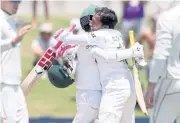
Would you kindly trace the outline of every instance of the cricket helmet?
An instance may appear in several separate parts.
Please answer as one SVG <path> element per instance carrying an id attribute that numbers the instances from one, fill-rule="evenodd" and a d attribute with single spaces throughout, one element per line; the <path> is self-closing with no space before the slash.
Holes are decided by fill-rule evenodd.
<path id="1" fill-rule="evenodd" d="M 49 80 L 51 83 L 53 85 L 58 88 L 65 88 L 72 84 L 74 82 L 70 77 L 67 71 L 63 70 L 63 69 L 62 65 L 58 64 L 58 62 L 54 62 L 51 68 L 49 68 L 48 72 L 48 76 Z"/>
<path id="2" fill-rule="evenodd" d="M 92 20 L 92 17 L 95 13 L 95 9 L 98 7 L 94 5 L 90 5 L 88 8 L 84 9 L 82 13 L 81 14 L 80 18 L 80 22 L 82 29 L 86 32 L 90 32 L 91 30 L 89 23 L 90 23 L 90 20 Z"/>

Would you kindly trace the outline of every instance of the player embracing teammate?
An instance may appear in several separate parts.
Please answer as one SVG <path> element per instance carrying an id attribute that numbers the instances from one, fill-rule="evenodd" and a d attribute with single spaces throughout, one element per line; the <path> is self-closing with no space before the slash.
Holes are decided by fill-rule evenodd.
<path id="1" fill-rule="evenodd" d="M 100 102 L 100 106 L 96 107 L 97 110 L 94 115 L 93 119 L 87 120 L 90 116 L 89 114 L 94 113 L 90 110 L 81 110 L 88 107 L 87 101 L 92 103 L 89 108 L 93 108 L 93 104 L 97 104 L 93 97 L 98 97 L 99 93 L 86 93 L 90 90 L 92 91 L 94 89 L 86 88 L 81 88 L 80 90 L 84 90 L 84 94 L 79 96 L 79 100 L 76 97 L 76 101 L 78 105 L 77 109 L 77 113 L 73 123 L 81 123 L 84 121 L 86 121 L 82 123 L 87 123 L 93 122 L 98 123 L 134 123 L 134 109 L 136 101 L 136 96 L 135 91 L 134 84 L 131 73 L 128 67 L 126 60 L 133 57 L 138 58 L 144 58 L 143 46 L 137 43 L 131 48 L 125 50 L 120 32 L 114 29 L 117 23 L 117 18 L 116 13 L 112 10 L 106 7 L 98 7 L 94 9 L 94 16 L 85 15 L 88 17 L 81 18 L 81 25 L 83 29 L 88 29 L 92 31 L 88 33 L 77 35 L 73 35 L 65 30 L 56 40 L 62 40 L 66 44 L 75 44 L 80 47 L 84 47 L 84 52 L 88 53 L 83 57 L 87 57 L 91 60 L 85 61 L 88 59 L 81 59 L 80 63 L 88 64 L 87 66 L 78 70 L 76 74 L 78 75 L 80 71 L 83 71 L 88 68 L 90 64 L 87 62 L 92 61 L 95 65 L 93 72 L 92 70 L 90 73 L 85 76 L 90 76 L 99 80 L 95 83 L 101 85 L 97 92 L 103 93 L 102 94 Z M 85 78 L 83 79 L 87 81 L 79 81 L 78 85 L 82 87 L 81 84 L 84 84 L 88 87 L 94 87 Z M 95 76 L 93 76 L 94 70 L 98 71 Z M 83 104 L 77 101 L 83 101 L 84 100 Z M 77 122 L 76 120 L 77 116 L 79 116 Z M 75 80 L 76 83 L 76 77 Z"/>

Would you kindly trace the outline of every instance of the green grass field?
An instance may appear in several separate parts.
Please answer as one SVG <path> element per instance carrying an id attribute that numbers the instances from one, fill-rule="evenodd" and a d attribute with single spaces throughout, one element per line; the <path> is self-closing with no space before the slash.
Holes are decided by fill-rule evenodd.
<path id="1" fill-rule="evenodd" d="M 27 99 L 27 103 L 30 117 L 38 117 L 43 115 L 57 117 L 72 117 L 74 116 L 76 111 L 75 96 L 75 85 L 73 85 L 67 88 L 63 89 L 58 89 L 54 87 L 49 83 L 47 79 L 39 81 L 37 85 L 33 88 L 32 92 L 28 95 Z M 22 44 L 22 61 L 23 79 L 28 73 L 32 67 L 33 56 L 31 50 L 31 44 L 32 40 L 37 38 L 38 34 L 38 29 L 32 29 L 24 38 Z M 56 30 L 61 27 L 68 27 L 70 17 L 52 17 L 50 21 L 52 22 L 54 26 L 54 30 Z M 143 70 L 140 71 L 140 75 L 144 88 L 146 85 L 146 78 L 145 74 Z M 29 23 L 31 19 L 27 17 L 20 17 L 27 23 Z M 136 110 L 136 116 L 145 116 L 138 110 Z M 39 18 L 39 23 L 43 22 L 43 18 Z"/>

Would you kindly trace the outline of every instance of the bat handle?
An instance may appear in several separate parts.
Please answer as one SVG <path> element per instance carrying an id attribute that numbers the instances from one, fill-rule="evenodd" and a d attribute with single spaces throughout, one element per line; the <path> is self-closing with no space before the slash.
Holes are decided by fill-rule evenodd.
<path id="1" fill-rule="evenodd" d="M 60 47 L 63 42 L 64 41 L 58 41 L 58 42 L 53 48 L 56 50 Z M 61 32 L 65 31 L 63 29 L 59 31 L 56 36 L 53 37 L 56 39 L 57 39 L 57 37 L 61 34 L 63 33 Z M 69 32 L 73 31 L 76 26 L 74 23 L 71 27 L 70 26 Z"/>

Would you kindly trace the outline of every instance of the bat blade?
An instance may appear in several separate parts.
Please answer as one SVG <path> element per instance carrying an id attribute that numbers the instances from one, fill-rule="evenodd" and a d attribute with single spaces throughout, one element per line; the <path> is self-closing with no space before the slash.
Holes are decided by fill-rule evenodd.
<path id="1" fill-rule="evenodd" d="M 31 71 L 28 75 L 24 80 L 21 85 L 21 87 L 25 96 L 29 95 L 28 94 L 28 92 L 30 92 L 32 88 L 42 76 L 43 74 L 43 72 L 42 72 L 38 74 L 37 75 L 36 68 L 39 66 L 36 65 Z"/>
<path id="2" fill-rule="evenodd" d="M 147 111 L 145 102 L 142 89 L 141 83 L 139 79 L 139 75 L 137 67 L 134 65 L 133 66 L 133 72 L 135 85 L 137 100 L 137 101 L 142 111 L 145 115 L 148 115 L 148 112 Z"/>
<path id="3" fill-rule="evenodd" d="M 136 93 L 137 101 L 142 111 L 145 115 L 148 115 L 148 112 L 147 111 L 145 102 L 143 93 L 141 83 L 139 79 L 139 75 L 138 70 L 135 64 L 135 59 L 134 58 L 132 59 L 133 65 L 133 72 L 135 87 Z M 133 31 L 129 31 L 130 41 L 131 46 L 135 43 L 134 34 L 134 32 Z"/>
<path id="4" fill-rule="evenodd" d="M 62 42 L 63 41 L 60 41 L 53 47 L 48 48 L 48 49 L 40 59 L 36 65 L 31 71 L 21 84 L 21 87 L 23 91 L 25 96 L 27 96 L 30 91 L 31 91 L 33 87 L 38 81 L 42 76 L 44 72 L 50 68 L 52 64 L 52 62 L 56 57 L 56 53 L 57 49 L 61 46 Z M 72 25 L 69 31 L 72 31 L 75 27 L 77 25 Z M 59 34 L 63 32 L 64 31 L 59 31 L 61 32 L 57 35 L 61 35 Z"/>

